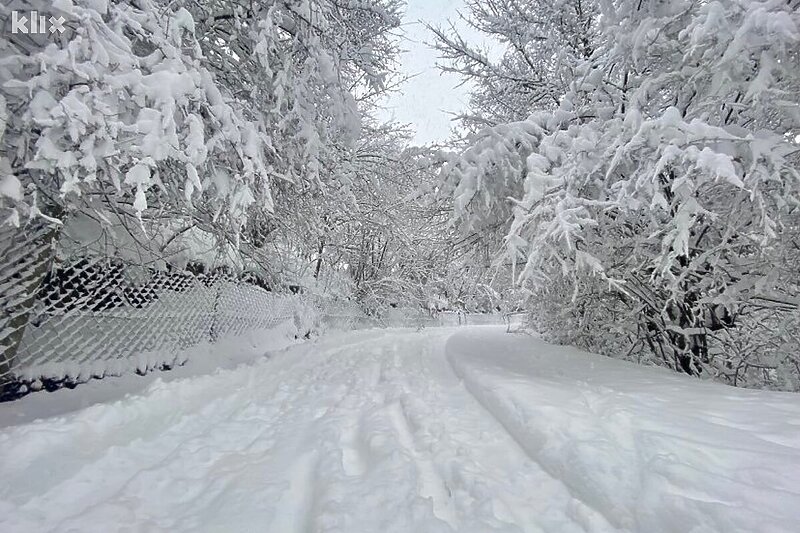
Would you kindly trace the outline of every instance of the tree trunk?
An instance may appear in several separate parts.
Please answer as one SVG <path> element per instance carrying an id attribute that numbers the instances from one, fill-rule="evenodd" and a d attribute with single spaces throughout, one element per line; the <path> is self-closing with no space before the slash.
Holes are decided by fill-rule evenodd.
<path id="1" fill-rule="evenodd" d="M 321 271 L 323 260 L 323 254 L 325 246 L 325 241 L 324 237 L 320 239 L 318 249 L 318 255 L 315 268 L 314 279 L 318 279 Z"/>

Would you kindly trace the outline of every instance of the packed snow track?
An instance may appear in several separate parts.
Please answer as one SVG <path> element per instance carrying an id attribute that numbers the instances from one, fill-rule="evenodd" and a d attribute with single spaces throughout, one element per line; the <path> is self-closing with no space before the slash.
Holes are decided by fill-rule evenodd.
<path id="1" fill-rule="evenodd" d="M 201 376 L 156 382 L 140 392 L 61 415 L 8 426 L 0 430 L 0 532 L 95 531 L 341 532 L 346 533 L 640 531 L 644 532 L 733 531 L 800 531 L 800 403 L 795 395 L 737 390 L 548 345 L 530 336 L 506 334 L 501 327 L 367 331 L 331 336 L 268 355 L 254 363 Z M 54 399 L 80 390 L 51 394 Z"/>

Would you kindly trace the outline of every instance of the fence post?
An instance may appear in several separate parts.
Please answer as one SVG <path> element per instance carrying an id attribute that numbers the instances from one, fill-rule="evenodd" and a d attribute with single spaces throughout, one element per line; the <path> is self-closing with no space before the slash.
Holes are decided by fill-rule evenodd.
<path id="1" fill-rule="evenodd" d="M 211 315 L 209 337 L 210 342 L 213 343 L 217 341 L 220 335 L 218 330 L 219 316 L 218 318 L 220 302 L 222 295 L 222 276 L 215 274 L 212 284 L 214 295 L 211 308 Z"/>
<path id="2" fill-rule="evenodd" d="M 17 354 L 33 311 L 38 290 L 46 276 L 54 258 L 54 244 L 61 227 L 53 225 L 44 225 L 36 230 L 26 232 L 17 228 L 4 228 L 0 237 L 0 247 L 6 272 L 0 272 L 0 286 L 3 286 L 3 292 L 0 296 L 0 309 L 2 316 L 0 323 L 0 393 L 1 395 L 12 380 Z"/>

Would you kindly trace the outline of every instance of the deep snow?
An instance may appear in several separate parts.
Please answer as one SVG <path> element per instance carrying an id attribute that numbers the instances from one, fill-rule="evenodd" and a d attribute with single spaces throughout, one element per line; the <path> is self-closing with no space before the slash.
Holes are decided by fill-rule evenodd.
<path id="1" fill-rule="evenodd" d="M 797 395 L 735 389 L 548 345 L 527 335 L 511 335 L 496 327 L 412 329 L 372 330 L 333 335 L 284 350 L 237 367 L 169 381 L 154 378 L 146 389 L 111 400 L 112 384 L 32 396 L 0 407 L 4 427 L 0 432 L 0 532 L 113 531 L 423 532 L 716 531 L 800 531 L 800 402 Z M 72 411 L 45 408 L 45 403 L 92 394 L 104 401 Z M 50 415 L 31 422 L 32 411 Z"/>

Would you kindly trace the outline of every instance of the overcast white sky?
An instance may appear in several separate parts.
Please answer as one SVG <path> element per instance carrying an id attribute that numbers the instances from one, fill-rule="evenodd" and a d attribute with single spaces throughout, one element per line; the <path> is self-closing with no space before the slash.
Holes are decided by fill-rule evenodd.
<path id="1" fill-rule="evenodd" d="M 408 0 L 404 21 L 404 29 L 406 37 L 401 46 L 405 51 L 401 56 L 402 72 L 407 75 L 418 75 L 406 83 L 398 93 L 389 98 L 383 118 L 411 124 L 416 131 L 415 144 L 421 144 L 447 140 L 452 126 L 452 113 L 465 109 L 468 101 L 467 86 L 457 87 L 461 80 L 457 75 L 441 74 L 436 68 L 437 52 L 423 44 L 433 40 L 431 34 L 420 20 L 433 24 L 446 25 L 448 20 L 457 21 L 457 12 L 465 9 L 461 0 Z M 473 30 L 466 29 L 462 21 L 456 25 L 471 40 L 480 40 L 480 34 Z"/>

